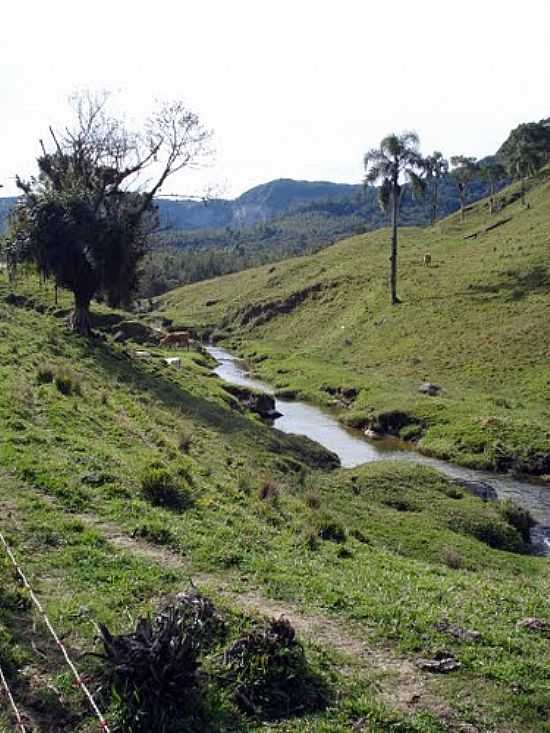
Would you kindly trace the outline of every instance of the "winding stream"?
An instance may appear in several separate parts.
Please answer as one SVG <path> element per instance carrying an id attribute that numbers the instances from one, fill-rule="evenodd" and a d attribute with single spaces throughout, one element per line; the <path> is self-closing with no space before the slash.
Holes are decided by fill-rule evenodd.
<path id="1" fill-rule="evenodd" d="M 550 488 L 539 483 L 518 479 L 509 475 L 467 468 L 423 455 L 393 438 L 370 440 L 363 436 L 362 431 L 345 428 L 330 413 L 301 401 L 293 401 L 276 398 L 276 408 L 282 415 L 276 422 L 276 428 L 284 432 L 307 436 L 337 454 L 343 468 L 351 468 L 361 464 L 379 460 L 403 460 L 432 467 L 453 478 L 487 483 L 494 488 L 500 498 L 509 498 L 528 509 L 538 524 L 531 532 L 535 551 L 539 554 L 550 555 Z M 274 388 L 250 375 L 246 363 L 220 347 L 210 346 L 205 349 L 219 364 L 213 371 L 227 383 L 253 388 L 274 395 Z"/>

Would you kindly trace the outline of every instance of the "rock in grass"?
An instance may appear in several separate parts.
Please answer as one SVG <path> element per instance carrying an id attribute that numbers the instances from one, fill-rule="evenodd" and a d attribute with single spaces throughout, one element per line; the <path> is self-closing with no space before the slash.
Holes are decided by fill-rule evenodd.
<path id="1" fill-rule="evenodd" d="M 456 624 L 449 622 L 448 618 L 443 618 L 441 621 L 435 624 L 435 628 L 439 631 L 448 635 L 460 641 L 470 642 L 479 641 L 481 638 L 481 633 L 475 630 L 470 629 L 466 629 Z"/>
<path id="2" fill-rule="evenodd" d="M 525 629 L 529 631 L 541 632 L 549 629 L 550 625 L 548 621 L 546 620 L 534 617 L 527 617 L 520 620 L 516 623 L 516 628 L 521 629 Z"/>
<path id="3" fill-rule="evenodd" d="M 415 663 L 418 668 L 434 673 L 441 673 L 445 674 L 456 670 L 460 668 L 460 663 L 449 651 L 443 650 L 436 653 L 432 659 L 418 658 Z"/>
<path id="4" fill-rule="evenodd" d="M 437 396 L 441 391 L 441 386 L 430 382 L 426 382 L 421 385 L 418 391 L 423 394 L 426 394 L 430 396 Z"/>

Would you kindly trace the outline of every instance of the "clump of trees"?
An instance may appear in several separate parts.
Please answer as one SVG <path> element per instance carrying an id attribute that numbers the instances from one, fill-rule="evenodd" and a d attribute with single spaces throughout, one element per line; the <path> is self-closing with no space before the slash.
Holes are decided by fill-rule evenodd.
<path id="1" fill-rule="evenodd" d="M 197 115 L 179 101 L 163 103 L 140 131 L 129 130 L 123 121 L 108 112 L 108 95 L 80 94 L 73 99 L 76 122 L 59 137 L 50 127 L 50 148 L 41 140 L 42 153 L 37 160 L 38 174 L 27 181 L 16 179 L 22 196 L 12 213 L 7 245 L 7 260 L 12 270 L 22 263 L 33 263 L 44 278 L 53 278 L 56 285 L 69 289 L 74 295 L 75 306 L 70 320 L 73 330 L 84 336 L 90 335 L 90 303 L 93 298 L 104 299 L 112 306 L 128 305 L 138 285 L 138 265 L 147 249 L 149 235 L 156 228 L 157 220 L 154 199 L 168 178 L 184 168 L 199 162 L 208 151 L 210 132 L 203 127 Z"/>
<path id="2" fill-rule="evenodd" d="M 478 164 L 479 172 L 479 177 L 489 185 L 489 214 L 492 215 L 495 210 L 495 196 L 498 183 L 507 177 L 505 166 L 495 157 L 485 159 Z"/>
<path id="3" fill-rule="evenodd" d="M 489 196 L 489 208 L 491 215 L 495 209 L 495 195 L 498 185 L 507 177 L 507 170 L 497 155 L 480 161 L 473 157 L 458 155 L 451 157 L 450 163 L 439 150 L 425 157 L 420 154 L 418 136 L 413 131 L 389 135 L 382 140 L 379 146 L 371 149 L 364 156 L 365 177 L 364 182 L 365 189 L 378 184 L 378 198 L 381 209 L 390 216 L 391 236 L 390 275 L 390 300 L 392 304 L 400 303 L 397 293 L 397 266 L 398 232 L 404 190 L 410 190 L 414 198 L 421 198 L 429 190 L 429 220 L 433 226 L 438 215 L 440 193 L 443 187 L 448 185 L 449 180 L 454 182 L 460 204 L 461 220 L 464 221 L 468 194 L 475 185 L 478 195 L 480 184 Z M 539 138 L 544 138 L 550 127 L 546 125 L 544 135 L 539 130 Z M 518 144 L 510 147 L 517 154 Z M 544 160 L 541 154 L 536 161 Z"/>
<path id="4" fill-rule="evenodd" d="M 525 205 L 526 180 L 533 175 L 543 166 L 550 161 L 550 117 L 540 121 L 521 124 L 512 131 L 497 153 L 498 158 L 502 160 L 509 174 L 512 178 L 521 182 L 521 195 L 522 201 Z"/>
<path id="5" fill-rule="evenodd" d="M 435 151 L 430 155 L 423 159 L 423 167 L 427 183 L 431 193 L 430 212 L 430 221 L 432 225 L 434 224 L 438 213 L 439 193 L 441 181 L 448 175 L 449 169 L 449 163 L 440 151 Z"/>
<path id="6" fill-rule="evenodd" d="M 460 203 L 461 221 L 464 221 L 467 196 L 470 187 L 473 182 L 479 175 L 479 165 L 475 157 L 469 157 L 461 155 L 452 156 L 450 162 L 453 167 L 451 173 L 457 187 Z"/>

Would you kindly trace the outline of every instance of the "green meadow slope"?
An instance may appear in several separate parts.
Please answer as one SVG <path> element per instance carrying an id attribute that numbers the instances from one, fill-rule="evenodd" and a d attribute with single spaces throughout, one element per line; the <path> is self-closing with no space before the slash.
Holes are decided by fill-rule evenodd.
<path id="1" fill-rule="evenodd" d="M 382 230 L 343 241 L 319 253 L 174 290 L 157 300 L 158 311 L 178 324 L 211 331 L 256 364 L 257 372 L 275 384 L 282 395 L 302 395 L 315 402 L 337 406 L 342 419 L 352 425 L 382 427 L 418 442 L 420 450 L 467 465 L 550 474 L 550 172 L 545 169 L 530 185 L 528 209 L 521 204 L 516 185 L 500 193 L 505 207 L 490 217 L 485 200 L 469 207 L 464 224 L 456 214 L 430 228 L 402 228 L 399 237 L 399 293 L 402 304 L 390 307 L 387 289 L 389 231 Z M 419 385 L 430 380 L 443 388 L 437 398 L 418 394 Z M 423 267 L 423 254 L 431 253 L 432 267 Z"/>
<path id="2" fill-rule="evenodd" d="M 194 584 L 212 599 L 227 622 L 227 635 L 202 652 L 198 694 L 190 707 L 184 695 L 167 731 L 256 731 L 273 729 L 260 710 L 244 710 L 237 683 L 225 666 L 223 652 L 262 618 L 287 614 L 305 648 L 310 689 L 324 689 L 324 706 L 314 711 L 291 705 L 285 695 L 273 698 L 279 707 L 278 730 L 288 733 L 359 731 L 425 733 L 491 731 L 509 733 L 550 731 L 550 653 L 546 627 L 534 631 L 517 623 L 527 617 L 550 619 L 550 563 L 527 554 L 519 515 L 499 503 L 483 503 L 429 468 L 385 462 L 342 471 L 325 450 L 306 440 L 278 433 L 249 411 L 212 375 L 210 358 L 198 351 L 181 352 L 182 369 L 165 366 L 162 348 L 113 339 L 127 315 L 96 306 L 95 325 L 100 337 L 86 341 L 67 332 L 65 321 L 71 299 L 62 292 L 57 306 L 52 291 L 38 288 L 35 278 L 18 282 L 15 294 L 0 280 L 0 526 L 52 620 L 106 712 L 112 730 L 123 731 L 124 706 L 105 682 L 102 661 L 84 653 L 98 650 L 97 623 L 119 633 L 131 631 L 140 616 L 151 614 L 163 599 Z M 324 400 L 323 385 L 363 385 L 349 413 L 361 414 L 363 398 L 389 405 L 409 395 L 410 409 L 417 404 L 415 385 L 423 372 L 400 354 L 387 329 L 405 329 L 408 308 L 418 328 L 423 318 L 448 318 L 444 297 L 422 317 L 424 288 L 431 282 L 432 299 L 446 294 L 435 282 L 452 262 L 455 275 L 465 266 L 481 243 L 463 243 L 457 222 L 446 222 L 439 232 L 403 235 L 403 303 L 398 312 L 386 307 L 384 287 L 385 233 L 344 243 L 318 256 L 188 290 L 186 314 L 170 294 L 175 314 L 188 321 L 234 326 L 243 349 L 273 356 L 273 378 Z M 90 733 L 98 727 L 0 547 L 0 662 L 16 699 L 36 733 L 59 731 Z M 447 393 L 426 405 L 426 415 L 459 414 L 461 398 L 493 406 L 488 414 L 531 426 L 544 419 L 544 405 L 533 406 L 537 371 L 543 399 L 542 335 L 519 330 L 520 313 L 530 309 L 523 322 L 544 327 L 545 292 L 529 286 L 520 300 L 465 293 L 460 298 L 476 297 L 489 314 L 476 320 L 479 333 L 492 312 L 508 306 L 515 333 L 534 347 L 528 359 L 517 344 L 517 375 L 530 375 L 521 386 L 503 372 L 499 395 L 515 408 L 498 407 L 483 386 L 481 353 L 467 380 L 440 338 L 423 354 L 411 321 L 409 351 L 426 360 L 427 377 L 441 380 Z M 287 302 L 289 295 L 319 282 L 336 284 L 306 298 L 300 306 L 253 327 L 228 316 L 259 303 Z M 546 200 L 541 187 L 530 211 L 513 210 L 518 222 L 533 222 L 529 261 L 534 268 L 545 242 L 536 222 Z M 443 650 L 461 665 L 447 676 L 418 669 L 417 658 L 432 659 Z M 178 490 L 178 505 L 157 505 L 148 487 L 159 474 Z M 520 267 L 511 241 L 503 265 L 486 246 L 487 268 Z M 431 272 L 413 265 L 429 243 L 435 266 Z M 381 368 L 384 341 L 394 354 L 394 368 L 387 377 Z M 357 336 L 386 328 L 370 352 Z M 15 728 L 2 698 L 0 731 Z M 266 674 L 261 658 L 252 663 L 253 680 Z M 473 213 L 468 223 L 477 226 L 484 215 Z M 364 264 L 372 247 L 372 272 Z"/>

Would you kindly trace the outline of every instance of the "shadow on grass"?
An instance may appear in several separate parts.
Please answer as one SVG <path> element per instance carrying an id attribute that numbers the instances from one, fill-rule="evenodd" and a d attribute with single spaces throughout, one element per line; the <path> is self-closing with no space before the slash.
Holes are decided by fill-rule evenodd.
<path id="1" fill-rule="evenodd" d="M 0 590 L 0 628 L 2 632 L 0 642 L 0 657 L 4 672 L 15 696 L 20 702 L 25 719 L 27 713 L 32 716 L 33 724 L 37 724 L 40 730 L 74 730 L 81 716 L 76 714 L 63 705 L 57 694 L 41 680 L 42 674 L 50 673 L 55 660 L 59 657 L 59 649 L 53 640 L 46 632 L 42 625 L 37 625 L 33 615 L 33 609 L 27 596 L 20 593 L 14 579 L 13 583 L 6 582 Z M 23 650 L 34 649 L 37 655 L 29 658 L 35 669 L 32 679 L 28 677 L 22 678 L 17 671 L 25 663 L 25 658 L 20 656 L 21 652 L 15 651 L 18 647 Z"/>
<path id="2" fill-rule="evenodd" d="M 544 265 L 538 265 L 526 271 L 513 270 L 509 270 L 502 274 L 501 279 L 495 283 L 479 284 L 470 284 L 466 292 L 469 295 L 490 295 L 504 293 L 506 301 L 516 301 L 521 300 L 531 294 L 542 292 L 546 292 L 550 287 L 550 272 Z"/>
<path id="3" fill-rule="evenodd" d="M 333 454 L 314 442 L 302 436 L 287 435 L 248 417 L 227 406 L 218 401 L 194 394 L 181 383 L 181 372 L 170 373 L 170 367 L 157 365 L 150 366 L 144 361 L 134 360 L 126 353 L 104 341 L 97 340 L 85 341 L 74 334 L 71 338 L 83 356 L 92 357 L 98 367 L 108 379 L 116 379 L 131 389 L 146 392 L 168 408 L 188 415 L 194 420 L 206 427 L 212 428 L 223 434 L 240 433 L 255 445 L 275 454 L 289 454 L 293 458 L 312 467 L 336 468 L 340 462 Z"/>

